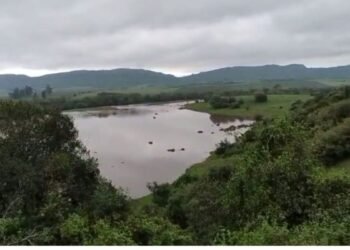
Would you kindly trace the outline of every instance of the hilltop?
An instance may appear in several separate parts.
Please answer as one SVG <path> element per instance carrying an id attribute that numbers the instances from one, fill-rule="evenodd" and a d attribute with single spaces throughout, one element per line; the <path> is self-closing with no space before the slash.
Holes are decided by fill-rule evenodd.
<path id="1" fill-rule="evenodd" d="M 300 81 L 299 87 L 321 87 L 327 85 L 325 81 L 331 79 L 344 79 L 344 84 L 350 77 L 350 66 L 342 66 L 326 68 L 309 68 L 303 65 L 293 64 L 284 66 L 275 65 L 253 66 L 243 66 L 222 68 L 181 77 L 177 77 L 173 75 L 141 69 L 125 69 L 125 68 L 109 70 L 83 70 L 50 74 L 37 77 L 31 77 L 24 75 L 14 75 L 8 74 L 4 75 L 0 75 L 0 89 L 5 90 L 12 90 L 17 87 L 23 87 L 26 85 L 39 89 L 49 85 L 56 89 L 82 89 L 86 88 L 101 89 L 144 85 L 175 86 L 180 86 L 193 84 L 218 83 L 241 83 L 261 81 L 264 84 L 269 81 L 286 81 L 290 80 L 296 82 Z"/>

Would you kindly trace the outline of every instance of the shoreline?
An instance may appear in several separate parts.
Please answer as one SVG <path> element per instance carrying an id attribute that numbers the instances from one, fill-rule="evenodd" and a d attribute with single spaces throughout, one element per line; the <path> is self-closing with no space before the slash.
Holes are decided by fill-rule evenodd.
<path id="1" fill-rule="evenodd" d="M 135 210 L 139 209 L 144 206 L 148 204 L 152 201 L 152 193 L 149 194 L 138 198 L 131 198 L 132 205 L 132 209 Z M 201 166 L 200 165 L 205 163 L 211 160 L 215 160 L 215 158 L 213 158 L 213 153 L 215 149 L 214 150 L 210 152 L 208 157 L 202 161 L 193 164 L 186 168 L 185 172 L 181 175 L 174 181 L 168 184 L 172 185 L 181 177 L 189 172 L 195 172 L 196 167 L 197 168 Z M 196 110 L 188 107 L 187 103 L 184 107 L 184 109 L 190 110 L 196 112 L 205 113 L 210 115 L 211 117 L 216 116 L 234 120 L 255 120 L 250 117 L 248 118 L 234 117 L 236 116 L 228 115 L 214 114 L 210 112 Z"/>

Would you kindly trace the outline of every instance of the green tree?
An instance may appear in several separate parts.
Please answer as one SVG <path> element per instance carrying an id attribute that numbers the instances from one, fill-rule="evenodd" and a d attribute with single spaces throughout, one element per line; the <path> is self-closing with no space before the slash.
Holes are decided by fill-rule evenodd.
<path id="1" fill-rule="evenodd" d="M 259 103 L 263 103 L 268 101 L 268 98 L 266 94 L 264 93 L 263 93 L 257 92 L 259 93 L 255 93 L 255 102 Z"/>

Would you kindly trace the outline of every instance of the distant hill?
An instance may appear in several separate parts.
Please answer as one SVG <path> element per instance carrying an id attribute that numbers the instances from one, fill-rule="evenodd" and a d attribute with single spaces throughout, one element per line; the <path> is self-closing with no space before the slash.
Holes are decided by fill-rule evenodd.
<path id="1" fill-rule="evenodd" d="M 37 88 L 43 88 L 48 84 L 55 89 L 66 88 L 92 87 L 95 88 L 111 88 L 116 87 L 149 84 L 167 84 L 176 83 L 177 79 L 175 76 L 141 69 L 117 69 L 113 70 L 100 70 L 92 71 L 84 70 L 51 74 L 38 77 L 31 77 L 20 75 L 0 75 L 0 88 L 5 89 L 12 89 L 16 87 L 21 87 L 28 85 Z"/>
<path id="2" fill-rule="evenodd" d="M 125 69 L 103 70 L 84 70 L 51 74 L 38 77 L 30 77 L 23 75 L 0 75 L 0 89 L 10 90 L 27 85 L 37 88 L 42 88 L 49 84 L 55 89 L 74 88 L 84 88 L 88 87 L 95 88 L 110 88 L 127 86 L 146 85 L 194 84 L 207 83 L 225 83 L 230 82 L 269 81 L 283 80 L 342 79 L 350 79 L 350 66 L 344 66 L 325 68 L 308 68 L 303 65 L 294 64 L 285 66 L 274 65 L 256 66 L 244 66 L 223 68 L 182 77 L 176 77 L 172 75 L 141 69 Z"/>
<path id="3" fill-rule="evenodd" d="M 198 83 L 222 82 L 237 81 L 245 81 L 268 80 L 310 79 L 337 79 L 350 78 L 350 66 L 343 66 L 327 68 L 308 68 L 303 65 L 295 64 L 284 66 L 275 65 L 255 66 L 244 66 L 223 68 L 205 72 L 203 72 L 182 78 L 185 81 L 191 83 L 191 82 Z"/>

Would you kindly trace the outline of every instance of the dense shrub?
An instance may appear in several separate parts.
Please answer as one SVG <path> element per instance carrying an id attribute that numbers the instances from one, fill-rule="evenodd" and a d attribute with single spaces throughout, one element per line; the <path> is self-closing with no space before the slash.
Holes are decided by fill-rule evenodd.
<path id="1" fill-rule="evenodd" d="M 153 202 L 158 205 L 162 207 L 167 205 L 170 193 L 170 184 L 167 183 L 163 184 L 159 184 L 155 182 L 151 183 L 150 183 L 147 185 L 148 189 L 152 192 Z"/>
<path id="2" fill-rule="evenodd" d="M 233 147 L 234 147 L 232 143 L 231 143 L 226 139 L 222 141 L 216 146 L 215 154 L 216 153 L 218 155 L 225 155 L 223 154 L 227 153 L 227 151 Z"/>
<path id="3" fill-rule="evenodd" d="M 231 97 L 218 96 L 214 95 L 209 101 L 209 104 L 215 109 L 225 108 L 229 107 L 234 103 L 236 102 L 235 98 Z"/>
<path id="4" fill-rule="evenodd" d="M 255 94 L 255 102 L 260 103 L 262 103 L 267 102 L 268 98 L 266 94 L 264 93 L 259 92 Z"/>
<path id="5" fill-rule="evenodd" d="M 343 123 L 315 137 L 317 138 L 314 149 L 315 154 L 326 164 L 329 165 L 336 163 L 350 156 L 350 119 L 346 119 Z"/>

